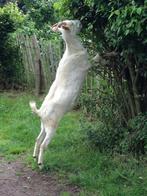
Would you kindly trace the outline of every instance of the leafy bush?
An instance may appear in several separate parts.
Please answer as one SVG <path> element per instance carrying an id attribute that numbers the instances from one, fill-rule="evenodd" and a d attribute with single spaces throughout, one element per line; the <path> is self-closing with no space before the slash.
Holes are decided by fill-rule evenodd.
<path id="1" fill-rule="evenodd" d="M 89 94 L 82 93 L 81 99 L 81 105 L 83 105 L 84 109 L 83 111 L 86 116 L 86 121 L 84 116 L 81 120 L 81 126 L 85 133 L 86 131 L 87 138 L 93 146 L 97 146 L 100 151 L 110 151 L 108 152 L 119 151 L 120 153 L 120 149 L 121 148 L 117 149 L 120 143 L 124 137 L 124 134 L 125 130 L 122 124 L 122 121 L 119 114 L 119 107 L 116 107 L 117 103 L 118 102 L 114 102 L 114 93 L 112 88 L 105 80 L 99 79 L 99 86 L 96 82 L 93 87 L 92 92 L 89 92 Z M 99 91 L 98 86 L 101 87 Z"/>
<path id="2" fill-rule="evenodd" d="M 23 68 L 20 63 L 19 52 L 18 47 L 16 43 L 16 39 L 14 39 L 14 33 L 20 26 L 23 23 L 24 17 L 15 4 L 10 3 L 0 9 L 0 78 L 1 88 L 11 88 L 15 84 L 19 84 L 23 77 L 21 79 L 20 76 L 23 76 Z"/>
<path id="3" fill-rule="evenodd" d="M 119 152 L 123 151 L 126 144 L 126 150 L 140 153 L 140 152 L 144 153 L 145 149 L 145 144 L 144 140 L 140 143 L 140 133 L 137 128 L 132 128 L 133 134 L 130 133 L 130 122 L 136 121 L 136 117 L 138 119 L 136 125 L 140 125 L 140 129 L 144 132 L 141 128 L 143 123 L 142 118 L 138 118 L 141 113 L 143 117 L 147 111 L 147 59 L 146 55 L 147 47 L 146 30 L 147 14 L 146 9 L 147 1 L 129 0 L 120 1 L 84 0 L 83 1 L 79 0 L 65 0 L 61 1 L 56 1 L 54 5 L 55 9 L 58 10 L 62 17 L 77 18 L 82 21 L 83 29 L 83 37 L 86 39 L 91 41 L 93 50 L 98 50 L 102 57 L 108 61 L 107 65 L 100 64 L 92 71 L 99 76 L 99 85 L 96 91 L 94 89 L 93 97 L 84 95 L 83 100 L 84 108 L 90 116 L 93 116 L 103 124 L 99 125 L 93 125 L 96 126 L 90 133 L 98 135 L 97 139 L 94 141 L 99 141 L 99 144 L 104 145 L 104 149 L 113 149 L 118 145 Z M 115 56 L 109 58 L 105 54 L 110 53 L 115 51 Z M 137 151 L 138 145 L 142 145 L 142 150 Z M 129 137 L 131 140 L 125 140 L 125 137 Z M 107 142 L 113 146 L 105 145 Z M 99 107 L 95 107 L 98 103 Z M 104 85 L 104 80 L 107 85 Z M 122 150 L 121 149 L 121 141 L 122 143 Z"/>
<path id="4" fill-rule="evenodd" d="M 144 154 L 147 152 L 147 113 L 141 113 L 128 121 L 127 125 L 122 121 L 123 117 L 122 110 L 123 104 L 121 101 L 118 106 L 115 96 L 113 89 L 105 80 L 99 79 L 100 91 L 98 89 L 98 84 L 95 84 L 92 92 L 86 93 L 82 93 L 81 99 L 81 104 L 84 108 L 83 112 L 86 117 L 84 115 L 81 119 L 81 127 L 84 132 L 86 132 L 86 136 L 88 140 L 93 147 L 97 147 L 101 151 L 125 153 L 129 152 L 133 153 L 137 155 Z"/>
<path id="5" fill-rule="evenodd" d="M 145 154 L 147 151 L 147 115 L 146 113 L 144 114 L 140 114 L 133 119 L 130 120 L 128 124 L 128 131 L 124 139 L 124 140 L 121 145 L 124 147 L 126 147 L 126 150 L 130 151 L 128 152 L 133 152 L 138 155 L 143 154 Z"/>
<path id="6" fill-rule="evenodd" d="M 118 149 L 119 142 L 120 142 L 123 136 L 123 131 L 118 128 L 112 129 L 112 127 L 107 127 L 107 125 L 100 121 L 96 122 L 88 122 L 83 119 L 82 118 L 81 125 L 81 126 L 85 133 L 86 131 L 87 138 L 90 143 L 93 147 L 97 147 L 98 148 L 100 152 L 109 152 L 118 151 L 121 149 Z"/>
<path id="7" fill-rule="evenodd" d="M 100 152 L 109 152 L 113 153 L 117 152 L 122 153 L 126 153 L 130 152 L 137 156 L 143 154 L 147 153 L 147 114 L 143 115 L 144 114 L 141 114 L 132 119 L 129 122 L 128 127 L 124 128 L 124 127 L 119 125 L 119 123 L 114 125 L 108 126 L 110 125 L 105 122 L 105 123 L 101 121 L 86 121 L 88 120 L 83 117 L 81 119 L 81 127 L 84 132 L 86 132 L 86 136 L 88 140 L 92 146 L 98 148 Z"/>
<path id="8" fill-rule="evenodd" d="M 55 17 L 53 6 L 53 2 L 49 0 L 44 1 L 44 0 L 29 1 L 27 0 L 19 0 L 18 5 L 18 6 L 26 16 L 25 24 L 24 25 L 22 29 L 23 34 L 28 34 L 28 35 L 32 34 L 36 34 L 38 38 L 51 39 L 53 34 L 51 30 L 50 29 L 50 25 L 56 21 L 54 20 L 58 20 L 58 16 L 56 15 Z"/>

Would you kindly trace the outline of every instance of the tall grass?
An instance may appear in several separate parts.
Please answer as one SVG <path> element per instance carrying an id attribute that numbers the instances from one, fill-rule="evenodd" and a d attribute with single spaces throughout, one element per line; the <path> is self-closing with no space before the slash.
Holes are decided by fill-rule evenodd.
<path id="1" fill-rule="evenodd" d="M 145 160 L 138 160 L 128 155 L 118 155 L 112 156 L 100 153 L 96 149 L 92 149 L 85 140 L 85 133 L 81 130 L 79 120 L 80 116 L 80 112 L 71 112 L 64 117 L 60 123 L 55 135 L 45 154 L 45 162 L 44 171 L 50 174 L 55 173 L 62 180 L 78 186 L 83 190 L 79 195 L 83 196 L 87 195 L 114 196 L 147 196 L 147 168 Z M 32 155 L 33 147 L 35 139 L 39 131 L 40 124 L 39 119 L 30 112 L 30 109 L 28 104 L 29 100 L 33 99 L 33 96 L 23 93 L 19 94 L 11 93 L 0 94 L 0 156 L 4 156 L 8 158 L 12 158 L 22 153 L 27 154 L 27 163 L 32 165 L 35 170 L 37 165 L 33 162 Z"/>

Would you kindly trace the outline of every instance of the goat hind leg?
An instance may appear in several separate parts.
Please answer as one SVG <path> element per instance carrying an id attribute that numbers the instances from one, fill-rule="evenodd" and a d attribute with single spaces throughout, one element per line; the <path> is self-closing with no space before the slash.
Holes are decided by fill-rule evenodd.
<path id="1" fill-rule="evenodd" d="M 56 129 L 54 128 L 56 127 L 45 127 L 45 130 L 46 134 L 45 138 L 40 146 L 40 150 L 38 160 L 38 164 L 40 167 L 41 168 L 42 168 L 43 160 L 43 154 L 45 149 L 46 149 L 52 138 Z"/>
<path id="2" fill-rule="evenodd" d="M 41 121 L 41 130 L 36 140 L 36 141 L 33 154 L 33 158 L 37 158 L 39 153 L 39 149 L 41 144 L 45 137 L 46 133 L 45 132 L 43 123 Z"/>

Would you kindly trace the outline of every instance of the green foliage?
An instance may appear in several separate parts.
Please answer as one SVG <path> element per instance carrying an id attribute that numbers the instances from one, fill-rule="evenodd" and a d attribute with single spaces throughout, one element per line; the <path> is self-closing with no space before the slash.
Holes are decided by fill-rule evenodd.
<path id="1" fill-rule="evenodd" d="M 109 152 L 122 152 L 122 150 L 120 146 L 119 147 L 120 142 L 124 139 L 125 132 L 126 132 L 124 127 L 123 126 L 122 121 L 122 117 L 120 114 L 121 107 L 122 107 L 120 102 L 119 106 L 118 108 L 117 102 L 114 101 L 114 90 L 104 79 L 100 79 L 102 80 L 99 80 L 99 84 L 95 83 L 93 87 L 92 91 L 87 94 L 82 93 L 81 100 L 82 103 L 80 104 L 84 106 L 84 114 L 88 115 L 89 121 L 83 117 L 81 120 L 81 126 L 84 131 L 86 131 L 87 137 L 90 142 L 91 146 L 95 146 L 102 152 L 106 151 Z"/>
<path id="2" fill-rule="evenodd" d="M 18 76 L 22 75 L 23 69 L 20 65 L 20 59 L 18 47 L 14 38 L 12 34 L 13 33 L 18 29 L 23 22 L 24 21 L 24 17 L 15 4 L 10 3 L 0 9 L 0 57 L 0 78 L 1 88 L 10 88 L 16 83 L 18 83 L 23 79 Z"/>
<path id="3" fill-rule="evenodd" d="M 138 5 L 138 4 L 134 2 L 135 3 L 129 4 L 118 9 L 112 10 L 110 15 L 108 19 L 109 22 L 105 30 L 106 36 L 109 41 L 111 47 L 116 48 L 116 47 L 120 50 L 127 50 L 127 52 L 135 53 L 137 58 L 140 60 L 143 60 L 143 64 L 147 62 L 146 54 L 145 56 L 144 51 L 146 47 L 147 40 L 145 35 L 146 33 L 146 29 L 145 24 L 147 21 L 147 19 L 146 6 L 142 5 Z M 143 57 L 139 55 L 143 55 L 144 54 L 144 59 L 140 59 Z"/>
<path id="4" fill-rule="evenodd" d="M 24 17 L 22 13 L 20 11 L 16 4 L 10 3 L 5 6 L 0 8 L 0 15 L 9 15 L 10 18 L 13 22 L 15 26 L 15 27 L 19 27 L 22 23 L 24 19 Z"/>
<path id="5" fill-rule="evenodd" d="M 11 33 L 15 31 L 22 23 L 24 19 L 23 15 L 22 14 L 19 10 L 17 6 L 14 4 L 11 3 L 1 8 L 0 9 L 0 32 L 1 32 L 0 36 L 1 40 L 0 40 L 1 42 L 5 42 L 8 38 L 10 34 Z"/>
<path id="6" fill-rule="evenodd" d="M 113 89 L 110 85 L 107 84 L 105 80 L 99 80 L 100 90 L 98 88 L 98 84 L 95 84 L 92 92 L 90 92 L 87 94 L 82 93 L 81 99 L 81 103 L 84 107 L 84 115 L 86 115 L 86 120 L 84 116 L 81 119 L 81 126 L 83 131 L 86 132 L 88 140 L 92 146 L 98 148 L 102 152 L 107 152 L 116 153 L 114 152 L 125 153 L 130 152 L 136 154 L 134 155 L 139 155 L 147 153 L 147 122 L 146 124 L 147 119 L 147 115 L 142 113 L 133 118 L 128 121 L 127 127 L 121 119 L 125 118 L 121 112 L 122 112 L 123 103 L 120 102 L 118 106 L 117 101 L 113 101 L 115 100 Z"/>
<path id="7" fill-rule="evenodd" d="M 120 1 L 102 1 L 90 0 L 76 1 L 65 0 L 61 1 L 54 2 L 54 8 L 60 12 L 62 18 L 68 17 L 70 18 L 72 17 L 80 19 L 82 22 L 85 36 L 92 40 L 94 45 L 101 50 L 109 50 L 116 49 L 114 50 L 123 49 L 127 49 L 132 50 L 136 53 L 136 45 L 139 44 L 138 48 L 142 47 L 146 47 L 146 35 L 145 37 L 146 29 L 146 25 L 143 25 L 146 23 L 147 19 L 146 5 L 145 1 L 134 1 L 130 0 Z M 99 40 L 99 43 L 95 42 Z"/>
<path id="8" fill-rule="evenodd" d="M 55 20 L 55 16 L 53 6 L 53 2 L 49 0 L 43 1 L 45 0 L 37 1 L 19 0 L 18 2 L 18 6 L 26 15 L 26 20 L 23 29 L 23 34 L 27 34 L 29 35 L 34 33 L 40 38 L 51 39 L 52 37 L 52 31 L 50 30 L 50 26 Z M 58 20 L 57 16 L 56 15 L 56 20 Z"/>
<path id="9" fill-rule="evenodd" d="M 97 141 L 100 136 L 105 145 L 105 138 L 103 136 L 107 137 L 108 135 L 107 142 L 111 137 L 113 138 L 112 147 L 113 148 L 113 142 L 118 144 L 122 141 L 126 134 L 130 135 L 129 131 L 130 127 L 129 126 L 130 121 L 136 119 L 140 113 L 143 117 L 147 110 L 147 58 L 146 54 L 147 48 L 146 28 L 147 16 L 147 1 L 132 0 L 116 1 L 106 0 L 108 1 L 98 0 L 75 0 L 65 0 L 61 1 L 55 1 L 54 8 L 60 13 L 62 18 L 68 17 L 69 18 L 76 18 L 81 20 L 83 27 L 83 32 L 82 36 L 86 39 L 91 41 L 93 46 L 91 46 L 87 41 L 88 48 L 90 47 L 93 51 L 98 50 L 102 57 L 108 62 L 106 65 L 100 64 L 92 70 L 99 76 L 99 85 L 96 91 L 95 90 L 91 98 L 86 95 L 83 96 L 83 103 L 89 115 L 94 116 L 102 122 L 101 127 L 96 128 L 93 132 L 98 135 Z M 140 140 L 138 137 L 138 132 L 135 128 L 133 134 L 137 136 L 136 140 L 131 136 L 131 141 L 126 140 L 127 150 L 132 151 L 137 152 L 139 147 L 137 147 Z M 106 54 L 115 51 L 116 55 L 112 57 L 108 57 Z M 114 142 L 113 134 L 115 137 L 115 132 L 118 133 L 116 140 L 118 142 Z M 141 145 L 143 145 L 142 154 L 145 150 L 145 142 L 143 141 Z M 144 129 L 140 129 L 141 135 L 145 134 Z M 139 118 L 138 124 L 142 125 L 143 121 Z M 102 81 L 106 81 L 105 89 Z M 103 126 L 104 131 L 100 132 Z M 123 135 L 119 133 L 123 131 Z M 133 146 L 130 143 L 134 142 Z M 130 150 L 129 149 L 130 145 L 132 146 Z M 98 107 L 95 106 L 99 103 Z"/>
<path id="10" fill-rule="evenodd" d="M 53 13 L 52 2 L 50 1 L 37 1 L 30 3 L 29 10 L 28 8 L 28 13 L 30 17 L 34 22 L 35 20 L 35 22 L 37 29 L 39 29 L 43 27 L 47 22 L 48 25 L 48 22 L 53 20 L 54 15 Z"/>
<path id="11" fill-rule="evenodd" d="M 123 143 L 124 146 L 127 147 L 127 150 L 133 152 L 134 152 L 138 155 L 141 154 L 145 154 L 147 150 L 147 114 L 139 114 L 139 115 L 135 117 L 136 118 L 130 120 L 128 126 L 128 131 L 126 135 L 125 139 Z"/>
<path id="12" fill-rule="evenodd" d="M 89 120 L 84 117 L 81 118 L 81 127 L 84 132 L 86 132 L 88 140 L 92 146 L 98 148 L 102 152 L 107 152 L 116 153 L 114 152 L 125 153 L 130 152 L 136 155 L 146 154 L 147 150 L 147 114 L 140 114 L 133 118 L 128 121 L 128 125 L 126 127 L 123 123 L 122 125 L 122 121 L 123 115 L 120 119 L 121 106 L 121 102 L 118 108 L 116 102 L 114 102 L 114 98 L 111 90 L 104 83 L 103 85 L 103 92 L 101 95 L 99 92 L 95 91 L 92 96 L 85 94 L 84 96 L 82 93 L 82 105 L 84 105 L 84 112 L 89 119 Z M 94 104 L 97 103 L 97 105 Z"/>

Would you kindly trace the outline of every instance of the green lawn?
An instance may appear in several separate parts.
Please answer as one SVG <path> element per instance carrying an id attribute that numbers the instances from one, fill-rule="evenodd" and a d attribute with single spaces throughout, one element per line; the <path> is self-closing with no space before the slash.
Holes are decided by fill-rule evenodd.
<path id="1" fill-rule="evenodd" d="M 44 171 L 50 174 L 54 173 L 59 176 L 60 179 L 64 181 L 66 179 L 69 183 L 77 185 L 81 188 L 80 196 L 90 195 L 111 196 L 147 196 L 147 166 L 144 161 L 138 161 L 130 156 L 123 156 L 117 155 L 113 157 L 109 155 L 99 153 L 98 150 L 95 150 L 89 147 L 88 143 L 86 142 L 84 133 L 80 128 L 79 117 L 80 119 L 80 112 L 71 112 L 63 118 L 54 137 L 45 154 L 45 162 Z M 35 139 L 39 131 L 40 123 L 38 118 L 34 115 L 31 112 L 28 104 L 29 100 L 34 99 L 31 95 L 23 93 L 18 94 L 14 93 L 1 93 L 0 96 L 0 156 L 4 156 L 8 159 L 16 158 L 22 153 L 26 154 L 26 163 L 30 164 L 33 169 L 38 169 L 32 158 L 33 147 Z"/>

